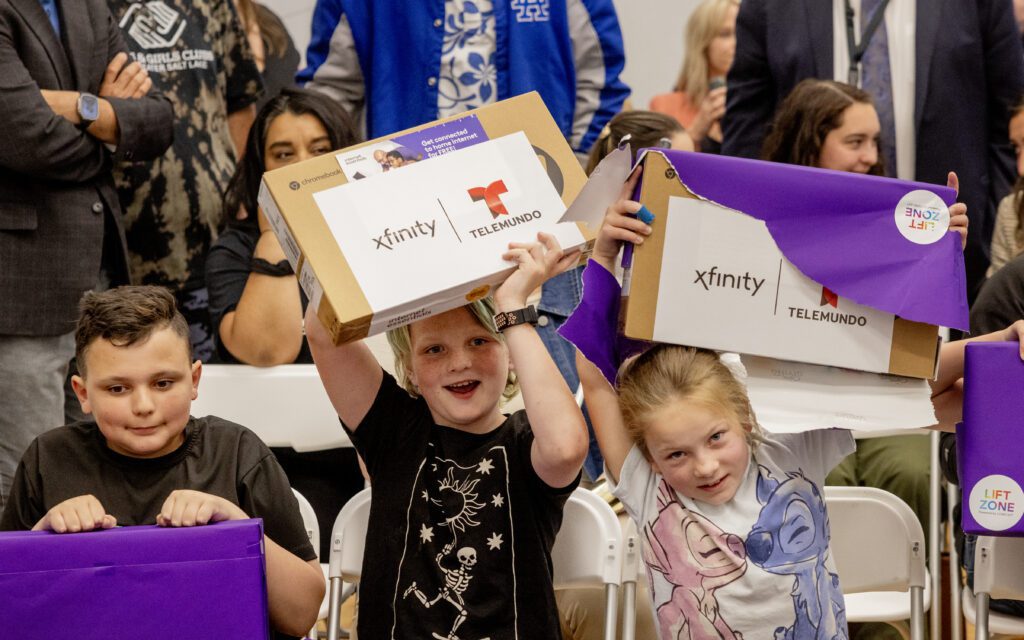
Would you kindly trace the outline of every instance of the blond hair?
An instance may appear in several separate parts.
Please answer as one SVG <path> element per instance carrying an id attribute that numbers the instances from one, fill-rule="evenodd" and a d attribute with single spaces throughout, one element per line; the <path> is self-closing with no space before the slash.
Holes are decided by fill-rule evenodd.
<path id="1" fill-rule="evenodd" d="M 650 460 L 650 454 L 645 443 L 644 433 L 651 413 L 677 400 L 696 402 L 732 417 L 744 428 L 748 443 L 753 450 L 764 437 L 748 398 L 745 387 L 715 353 L 709 350 L 670 345 L 657 345 L 644 353 L 624 363 L 618 377 L 619 401 L 626 429 L 643 454 Z"/>
<path id="2" fill-rule="evenodd" d="M 704 0 L 691 14 L 686 25 L 684 35 L 684 52 L 683 65 L 673 91 L 684 92 L 692 105 L 699 105 L 709 91 L 710 74 L 707 56 L 707 49 L 716 36 L 729 9 L 740 4 L 739 0 Z"/>
<path id="3" fill-rule="evenodd" d="M 418 389 L 409 376 L 411 365 L 412 348 L 411 337 L 411 325 L 405 325 L 395 329 L 389 330 L 386 335 L 394 357 L 395 371 L 397 380 L 412 397 L 419 397 Z M 488 297 L 469 304 L 462 307 L 471 313 L 476 320 L 493 338 L 504 344 L 505 340 L 503 335 L 497 331 L 493 319 L 496 309 L 492 299 Z M 515 373 L 510 368 L 502 395 L 502 403 L 507 402 L 519 392 L 519 384 Z"/>

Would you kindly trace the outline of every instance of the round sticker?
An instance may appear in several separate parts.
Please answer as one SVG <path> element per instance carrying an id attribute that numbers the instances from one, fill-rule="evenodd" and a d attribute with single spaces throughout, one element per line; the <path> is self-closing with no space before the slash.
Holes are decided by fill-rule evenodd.
<path id="1" fill-rule="evenodd" d="M 969 501 L 970 513 L 978 524 L 991 531 L 1004 531 L 1016 525 L 1024 512 L 1024 502 L 1020 485 L 1012 478 L 1002 475 L 989 475 L 978 482 L 971 491 Z"/>
<path id="2" fill-rule="evenodd" d="M 896 208 L 894 217 L 897 228 L 904 237 L 912 242 L 923 245 L 935 243 L 945 235 L 949 227 L 950 219 L 948 207 L 938 195 L 928 190 L 915 190 L 906 194 L 899 202 Z"/>

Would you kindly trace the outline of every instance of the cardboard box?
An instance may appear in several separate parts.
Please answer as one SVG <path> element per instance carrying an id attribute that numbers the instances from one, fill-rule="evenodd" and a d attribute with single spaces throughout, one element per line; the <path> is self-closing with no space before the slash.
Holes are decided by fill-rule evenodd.
<path id="1" fill-rule="evenodd" d="M 539 230 L 555 233 L 564 249 L 585 247 L 594 237 L 584 224 L 556 224 L 587 180 L 580 165 L 536 92 L 266 173 L 258 199 L 320 320 L 337 344 L 357 340 L 485 297 L 516 268 L 500 258 L 510 241 L 534 241 Z"/>
<path id="2" fill-rule="evenodd" d="M 262 523 L 261 519 L 225 522 L 192 528 L 126 527 L 78 534 L 56 534 L 49 532 L 0 532 L 0 636 L 7 638 L 74 638 L 84 640 L 106 640 L 112 638 L 145 638 L 149 640 L 196 640 L 212 638 L 267 638 L 268 630 Z"/>
<path id="3" fill-rule="evenodd" d="M 1024 469 L 1021 465 L 1024 451 L 1024 366 L 1019 355 L 1019 344 L 1015 342 L 976 342 L 966 345 L 964 380 L 963 423 L 957 427 L 957 455 L 960 484 L 963 490 L 962 527 L 965 533 L 996 536 L 1024 536 L 1024 492 Z"/>
<path id="4" fill-rule="evenodd" d="M 933 286 L 932 296 L 944 296 L 941 276 L 915 280 L 902 277 L 947 258 L 951 250 L 959 253 L 959 239 L 934 228 L 921 231 L 901 229 L 916 240 L 906 242 L 908 255 L 899 244 L 875 265 L 857 246 L 844 246 L 844 238 L 876 223 L 886 227 L 880 232 L 893 234 L 904 219 L 895 199 L 886 211 L 862 210 L 851 204 L 850 211 L 815 212 L 816 217 L 799 220 L 786 219 L 792 202 L 815 189 L 836 190 L 838 201 L 859 202 L 877 188 L 901 194 L 919 193 L 921 185 L 880 178 L 699 154 L 649 151 L 643 158 L 643 175 L 638 197 L 656 216 L 653 235 L 634 252 L 625 285 L 624 332 L 628 337 L 702 347 L 796 361 L 923 378 L 934 377 L 939 343 L 936 325 L 908 320 L 867 304 L 857 304 L 841 292 L 880 289 L 880 285 L 863 286 L 858 277 L 874 278 L 893 290 L 876 292 L 875 299 L 907 301 L 906 287 Z M 752 210 L 765 206 L 783 220 L 773 233 L 763 219 L 715 203 L 735 200 Z M 683 184 L 679 170 L 686 166 L 705 170 L 710 164 L 723 180 L 708 180 L 696 169 L 686 177 L 694 184 L 716 186 L 698 196 Z M 842 284 L 842 289 L 816 283 L 793 264 L 792 255 L 801 255 L 802 266 L 812 265 Z M 935 186 L 931 195 L 940 203 L 952 201 L 953 191 Z M 833 221 L 848 235 L 837 239 L 827 231 Z M 948 270 L 963 281 L 962 259 Z M 794 238 L 793 225 L 806 225 L 805 238 Z M 776 242 L 779 237 L 788 240 L 785 255 Z M 805 191 L 780 191 L 803 183 Z M 849 222 L 853 215 L 872 223 Z M 918 244 L 915 233 L 932 234 L 922 239 Z M 858 274 L 847 273 L 857 264 Z"/>

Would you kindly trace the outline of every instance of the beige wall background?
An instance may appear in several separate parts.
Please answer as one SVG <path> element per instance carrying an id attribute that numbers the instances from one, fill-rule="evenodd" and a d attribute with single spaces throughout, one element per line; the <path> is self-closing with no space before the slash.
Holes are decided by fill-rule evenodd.
<path id="1" fill-rule="evenodd" d="M 652 96 L 669 90 L 681 65 L 683 27 L 688 16 L 700 0 L 614 0 L 623 34 L 626 52 L 626 65 L 623 78 L 633 91 L 632 103 L 635 108 L 646 108 Z M 264 4 L 280 16 L 288 29 L 300 52 L 304 53 L 310 37 L 310 23 L 315 0 L 262 0 Z M 396 3 L 420 0 L 388 0 Z"/>

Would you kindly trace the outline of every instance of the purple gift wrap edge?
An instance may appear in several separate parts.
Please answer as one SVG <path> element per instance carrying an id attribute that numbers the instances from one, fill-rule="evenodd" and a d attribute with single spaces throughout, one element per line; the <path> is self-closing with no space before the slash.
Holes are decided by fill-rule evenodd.
<path id="1" fill-rule="evenodd" d="M 60 534 L 49 532 L 0 532 L 0 627 L 5 638 L 66 637 L 71 627 L 75 638 L 85 640 L 132 637 L 175 640 L 217 637 L 266 638 L 269 630 L 262 520 L 253 519 L 186 528 L 168 528 L 153 526 L 125 527 L 86 533 Z"/>
<path id="2" fill-rule="evenodd" d="M 898 229 L 894 218 L 901 200 L 914 189 L 934 192 L 948 207 L 956 201 L 956 191 L 944 186 L 754 160 L 663 149 L 649 149 L 645 151 L 661 154 L 671 163 L 681 183 L 701 198 L 763 220 L 780 250 L 805 276 L 854 301 L 914 321 L 969 330 L 964 264 L 959 235 L 950 231 L 933 244 L 917 244 L 906 239 Z"/>
<path id="3" fill-rule="evenodd" d="M 1024 537 L 1024 496 L 1021 489 L 1024 484 L 1024 467 L 1020 464 L 1024 456 L 1024 364 L 1019 357 L 1019 344 L 1015 342 L 975 342 L 965 346 L 963 422 L 957 426 L 957 454 L 960 483 L 963 490 L 962 527 L 967 534 Z"/>

